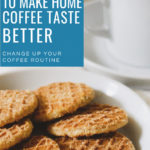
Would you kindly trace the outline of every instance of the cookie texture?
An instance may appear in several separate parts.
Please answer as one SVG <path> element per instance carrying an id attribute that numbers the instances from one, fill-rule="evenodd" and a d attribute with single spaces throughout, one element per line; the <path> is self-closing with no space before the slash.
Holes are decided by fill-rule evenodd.
<path id="1" fill-rule="evenodd" d="M 49 125 L 48 128 L 48 132 L 54 135 L 59 136 L 79 137 L 80 136 L 91 136 L 97 134 L 106 133 L 114 131 L 122 127 L 128 123 L 128 118 L 125 112 L 121 109 L 117 107 L 103 104 L 91 104 L 77 111 L 77 113 L 67 117 L 59 121 Z"/>
<path id="2" fill-rule="evenodd" d="M 13 125 L 9 128 L 1 128 L 0 131 L 0 150 L 3 150 L 8 149 L 17 144 L 25 139 L 29 137 L 33 129 L 33 127 L 32 123 L 29 119 L 25 119 L 27 120 L 24 120 L 18 123 Z"/>
<path id="3" fill-rule="evenodd" d="M 12 123 L 21 119 L 30 114 L 34 111 L 38 104 L 38 101 L 36 97 L 32 92 L 28 91 L 20 90 L 22 91 L 16 90 L 0 90 L 0 127 L 2 127 L 7 124 Z"/>
<path id="4" fill-rule="evenodd" d="M 35 92 L 38 98 L 39 102 L 39 107 L 37 111 L 35 112 L 34 119 L 37 121 L 46 121 L 53 120 L 53 119 L 61 117 L 66 114 L 75 112 L 77 109 L 86 105 L 91 102 L 92 99 L 94 98 L 95 94 L 93 89 L 84 84 L 79 83 L 63 82 L 61 83 L 53 83 L 46 86 L 40 88 Z"/>
<path id="5" fill-rule="evenodd" d="M 77 138 L 61 137 L 57 139 L 56 140 L 56 141 L 59 145 L 61 150 L 135 150 L 134 146 L 130 140 L 128 138 L 123 135 L 119 133 L 111 133 L 109 134 L 100 135 L 96 136 L 87 138 Z"/>
<path id="6" fill-rule="evenodd" d="M 41 136 L 34 136 L 30 138 L 28 142 L 24 143 L 21 149 L 19 150 L 60 150 L 60 149 L 57 143 L 53 140 L 52 139 L 45 136 L 39 135 Z"/>

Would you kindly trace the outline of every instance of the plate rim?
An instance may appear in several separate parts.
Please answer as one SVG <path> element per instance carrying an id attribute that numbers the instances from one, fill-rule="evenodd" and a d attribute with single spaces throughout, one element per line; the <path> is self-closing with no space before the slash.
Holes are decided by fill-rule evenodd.
<path id="1" fill-rule="evenodd" d="M 0 79 L 3 75 L 3 77 L 6 75 L 17 74 L 15 73 L 29 72 L 34 70 L 35 71 L 42 71 L 40 70 L 49 71 L 56 71 L 54 70 L 58 71 L 63 70 L 72 71 L 77 70 L 75 71 L 80 71 L 82 74 L 82 72 L 86 73 L 85 72 L 92 75 L 97 76 L 98 79 L 99 77 L 102 78 L 109 80 L 108 81 L 123 87 L 124 88 L 125 88 L 135 96 L 146 105 L 146 107 L 150 109 L 149 107 L 142 97 L 139 96 L 136 92 L 126 85 L 122 83 L 121 82 L 111 78 L 102 74 L 98 74 L 85 69 L 86 68 L 77 67 L 71 68 L 73 67 L 32 67 L 22 68 L 22 66 L 20 70 L 20 68 L 13 70 L 5 72 L 0 73 Z"/>

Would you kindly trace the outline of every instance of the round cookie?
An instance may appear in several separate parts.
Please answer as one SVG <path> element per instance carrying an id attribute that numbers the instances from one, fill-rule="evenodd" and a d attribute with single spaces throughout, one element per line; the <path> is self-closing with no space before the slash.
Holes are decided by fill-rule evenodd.
<path id="1" fill-rule="evenodd" d="M 41 122 L 47 121 L 64 116 L 66 114 L 75 112 L 79 107 L 82 107 L 86 105 L 91 102 L 95 95 L 95 93 L 93 89 L 85 85 L 86 84 L 76 83 L 67 82 L 63 82 L 61 83 L 53 83 L 46 86 L 40 88 L 35 92 L 38 98 L 39 102 L 39 107 L 37 111 L 35 112 L 34 119 L 37 121 L 43 121 Z"/>
<path id="2" fill-rule="evenodd" d="M 100 104 L 91 104 L 77 111 L 77 113 L 67 117 L 59 121 L 49 125 L 48 128 L 49 133 L 50 133 L 57 136 L 67 136 L 72 137 L 87 136 L 91 136 L 97 134 L 106 133 L 114 131 L 122 127 L 128 123 L 128 118 L 125 112 L 122 110 L 120 108 L 108 105 Z"/>
<path id="3" fill-rule="evenodd" d="M 135 150 L 135 149 L 132 143 L 128 138 L 123 135 L 119 133 L 109 133 L 111 134 L 99 135 L 94 137 L 86 138 L 77 138 L 61 137 L 57 139 L 56 140 L 60 147 L 60 149 L 65 150 Z"/>
<path id="4" fill-rule="evenodd" d="M 9 128 L 1 128 L 0 131 L 0 150 L 8 149 L 24 140 L 25 139 L 29 137 L 33 129 L 33 127 L 32 123 L 29 119 L 25 119 L 27 120 L 24 120 L 18 123 L 13 125 Z"/>
<path id="5" fill-rule="evenodd" d="M 53 140 L 52 139 L 45 136 L 33 136 L 27 143 L 23 144 L 22 148 L 20 149 L 23 150 L 60 150 L 60 149 L 57 143 Z"/>
<path id="6" fill-rule="evenodd" d="M 0 90 L 0 127 L 2 127 L 7 124 L 12 123 L 19 120 L 32 113 L 36 108 L 38 104 L 38 101 L 36 97 L 32 92 L 28 91 L 20 90 L 22 91 L 16 90 Z"/>

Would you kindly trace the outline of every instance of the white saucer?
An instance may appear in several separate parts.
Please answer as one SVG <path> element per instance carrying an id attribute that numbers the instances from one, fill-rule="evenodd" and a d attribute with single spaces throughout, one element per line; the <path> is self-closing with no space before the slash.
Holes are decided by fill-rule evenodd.
<path id="1" fill-rule="evenodd" d="M 85 33 L 85 63 L 86 67 L 93 70 L 94 71 L 98 72 L 102 72 L 106 74 L 111 75 L 116 78 L 120 80 L 126 81 L 130 79 L 135 80 L 133 79 L 142 80 L 150 80 L 150 69 L 146 69 L 131 67 L 127 66 L 129 65 L 124 64 L 113 57 L 111 55 L 107 50 L 106 39 L 96 36 L 92 36 L 91 34 Z"/>
<path id="2" fill-rule="evenodd" d="M 87 26 L 87 24 L 91 24 L 91 22 L 97 22 L 97 24 L 96 23 L 95 27 L 99 25 L 98 24 L 100 24 L 100 20 L 98 21 L 97 17 L 94 18 L 95 14 L 94 13 L 100 9 L 98 7 L 96 11 L 94 6 L 93 9 L 85 5 L 85 64 L 86 68 L 90 70 L 95 72 L 104 74 L 114 78 L 128 85 L 133 86 L 145 88 L 150 88 L 150 68 L 142 68 L 133 66 L 129 66 L 129 65 L 122 62 L 110 54 L 108 49 L 107 47 L 107 43 L 109 39 L 105 37 L 106 38 L 98 36 L 100 35 L 95 36 L 87 32 L 86 28 Z M 95 19 L 96 19 L 96 21 L 92 20 Z"/>
<path id="3" fill-rule="evenodd" d="M 102 103 L 114 105 L 118 106 L 122 108 L 128 113 L 129 119 L 129 124 L 120 130 L 120 132 L 123 132 L 126 136 L 132 140 L 136 148 L 136 150 L 149 150 L 149 145 L 150 133 L 149 135 L 150 127 L 150 109 L 142 99 L 135 93 L 130 89 L 122 84 L 116 81 L 110 79 L 106 77 L 97 75 L 86 71 L 82 69 L 74 68 L 32 68 L 32 69 L 21 71 L 15 71 L 7 73 L 2 73 L 0 76 L 0 89 L 37 89 L 39 86 L 46 85 L 52 82 L 69 81 L 86 83 L 87 84 L 96 90 L 96 96 L 95 101 L 99 102 L 97 103 Z"/>

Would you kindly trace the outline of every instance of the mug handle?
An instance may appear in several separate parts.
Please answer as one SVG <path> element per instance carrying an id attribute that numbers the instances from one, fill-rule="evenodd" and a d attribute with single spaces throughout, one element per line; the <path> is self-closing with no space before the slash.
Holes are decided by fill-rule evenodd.
<path id="1" fill-rule="evenodd" d="M 109 5 L 108 0 L 88 0 L 90 1 L 86 2 L 85 7 L 86 10 L 86 7 L 90 7 L 91 4 L 99 3 L 97 4 L 101 3 L 103 11 L 103 17 L 102 15 L 103 21 L 103 25 L 99 26 L 98 30 L 97 28 L 94 28 L 85 24 L 85 31 L 88 33 L 100 36 L 106 37 L 110 37 L 109 17 Z"/>

